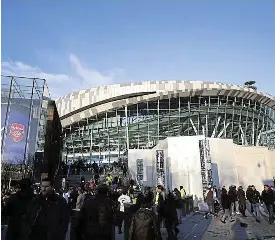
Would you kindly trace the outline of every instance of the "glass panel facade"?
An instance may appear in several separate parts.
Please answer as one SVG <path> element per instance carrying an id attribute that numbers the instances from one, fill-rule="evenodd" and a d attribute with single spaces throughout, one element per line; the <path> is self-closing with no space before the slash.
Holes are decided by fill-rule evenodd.
<path id="1" fill-rule="evenodd" d="M 208 137 L 223 138 L 233 139 L 234 143 L 242 145 L 259 145 L 261 133 L 275 128 L 275 110 L 268 107 L 260 103 L 245 99 L 225 96 L 195 96 L 187 97 L 169 98 L 130 105 L 117 109 L 108 111 L 102 114 L 94 116 L 89 119 L 83 119 L 77 123 L 65 128 L 65 147 L 64 156 L 73 160 L 80 157 L 92 160 L 96 160 L 100 159 L 107 162 L 112 161 L 124 156 L 126 153 L 127 149 L 148 149 L 152 148 L 161 140 L 171 136 L 181 136 L 204 135 Z"/>
<path id="2" fill-rule="evenodd" d="M 37 138 L 40 125 L 40 121 L 42 101 L 49 98 L 49 96 L 44 94 L 47 87 L 45 80 L 34 78 L 11 77 L 1 76 L 1 91 L 1 143 L 2 163 L 22 164 L 26 163 L 35 153 L 37 146 Z"/>

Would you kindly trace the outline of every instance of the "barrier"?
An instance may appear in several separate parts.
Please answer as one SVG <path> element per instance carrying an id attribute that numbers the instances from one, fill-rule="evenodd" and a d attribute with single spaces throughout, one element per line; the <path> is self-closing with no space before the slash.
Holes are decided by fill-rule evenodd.
<path id="1" fill-rule="evenodd" d="M 193 197 L 192 195 L 190 196 L 186 196 L 186 197 L 182 199 L 182 213 L 183 217 L 184 217 L 194 211 L 194 204 Z"/>

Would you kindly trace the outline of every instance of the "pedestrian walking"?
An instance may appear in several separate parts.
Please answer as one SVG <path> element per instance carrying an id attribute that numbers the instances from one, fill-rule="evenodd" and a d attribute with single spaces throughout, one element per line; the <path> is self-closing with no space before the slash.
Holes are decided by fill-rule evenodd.
<path id="1" fill-rule="evenodd" d="M 260 208 L 259 210 L 260 204 L 260 194 L 256 189 L 254 185 L 252 185 L 251 188 L 252 189 L 251 194 L 251 201 L 253 210 L 255 214 L 256 220 L 256 221 L 260 223 Z"/>
<path id="2" fill-rule="evenodd" d="M 24 228 L 25 232 L 23 240 L 65 240 L 66 234 L 68 229 L 69 217 L 69 210 L 66 201 L 63 197 L 56 194 L 53 188 L 53 182 L 48 178 L 44 178 L 41 183 L 41 191 L 37 198 L 33 200 L 30 206 L 29 210 L 26 215 L 26 219 Z"/>
<path id="3" fill-rule="evenodd" d="M 264 185 L 264 190 L 262 191 L 261 198 L 265 205 L 268 211 L 269 215 L 269 222 L 271 225 L 274 221 L 274 208 L 275 198 L 275 194 L 268 185 Z"/>
<path id="4" fill-rule="evenodd" d="M 246 209 L 246 202 L 245 193 L 242 186 L 239 186 L 238 190 L 237 191 L 237 197 L 239 209 L 238 209 L 240 213 L 241 213 L 243 217 L 246 217 L 246 213 L 245 215 Z"/>
<path id="5" fill-rule="evenodd" d="M 229 197 L 227 193 L 227 190 L 224 188 L 222 188 L 221 193 L 221 203 L 222 207 L 224 210 L 223 217 L 222 215 L 221 222 L 226 223 L 226 219 L 228 219 L 231 215 L 230 209 L 231 205 L 231 203 Z"/>

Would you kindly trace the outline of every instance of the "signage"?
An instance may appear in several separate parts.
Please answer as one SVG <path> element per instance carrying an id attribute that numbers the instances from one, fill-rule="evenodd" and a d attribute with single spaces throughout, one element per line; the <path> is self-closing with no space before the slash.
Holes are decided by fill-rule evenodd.
<path id="1" fill-rule="evenodd" d="M 17 143 L 17 142 L 21 141 L 24 137 L 25 131 L 25 126 L 23 124 L 17 123 L 12 123 L 10 126 L 10 136 L 13 141 Z"/>
<path id="2" fill-rule="evenodd" d="M 143 181 L 143 159 L 137 159 L 136 163 L 137 165 L 137 174 L 136 172 L 137 176 L 137 180 L 141 182 Z"/>
<path id="3" fill-rule="evenodd" d="M 156 184 L 159 185 L 163 185 L 161 186 L 165 187 L 165 176 L 164 159 L 164 150 L 156 150 Z"/>
<path id="4" fill-rule="evenodd" d="M 211 160 L 210 151 L 209 140 L 205 139 L 203 140 L 199 140 L 199 149 L 200 157 L 201 169 L 201 173 L 203 189 L 203 194 L 206 192 L 209 187 L 213 185 L 212 173 Z"/>

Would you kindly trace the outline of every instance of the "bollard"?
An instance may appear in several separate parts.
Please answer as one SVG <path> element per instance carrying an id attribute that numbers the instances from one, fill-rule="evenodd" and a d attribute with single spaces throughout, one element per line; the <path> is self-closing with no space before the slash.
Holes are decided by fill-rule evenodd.
<path id="1" fill-rule="evenodd" d="M 124 212 L 125 216 L 124 221 L 124 240 L 127 240 L 129 235 L 129 230 L 131 222 L 132 216 L 132 212 L 131 214 L 130 207 L 133 205 L 130 203 L 124 203 Z"/>

